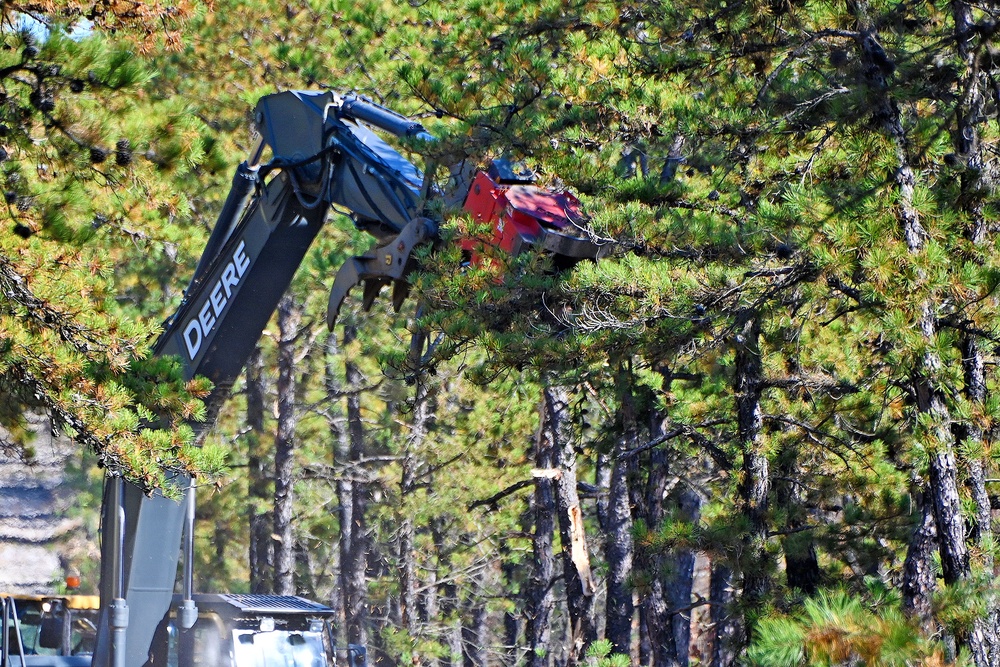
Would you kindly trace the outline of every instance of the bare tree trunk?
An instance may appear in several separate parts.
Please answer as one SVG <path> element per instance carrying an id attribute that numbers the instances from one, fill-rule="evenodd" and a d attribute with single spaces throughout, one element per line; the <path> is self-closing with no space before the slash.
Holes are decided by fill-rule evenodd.
<path id="1" fill-rule="evenodd" d="M 400 599 L 399 604 L 400 628 L 409 634 L 415 631 L 417 620 L 417 589 L 415 533 L 413 518 L 406 511 L 406 491 L 401 499 L 403 512 L 400 517 L 398 544 Z M 401 485 L 402 489 L 411 489 L 415 475 L 413 458 L 411 454 L 406 454 L 403 461 Z"/>
<path id="2" fill-rule="evenodd" d="M 504 612 L 504 643 L 502 655 L 502 661 L 503 667 L 516 667 L 518 660 L 518 651 L 520 632 L 520 622 L 521 614 L 509 609 Z M 501 545 L 501 568 L 505 592 L 513 590 L 517 577 L 517 564 L 511 561 L 508 555 L 509 552 L 505 545 Z"/>
<path id="3" fill-rule="evenodd" d="M 340 588 L 343 599 L 345 638 L 349 644 L 368 644 L 368 620 L 366 586 L 367 525 L 366 521 L 367 491 L 360 466 L 364 450 L 364 431 L 361 412 L 359 392 L 363 377 L 355 363 L 345 359 L 346 426 L 342 427 L 334 420 L 334 461 L 339 470 L 336 487 L 339 504 L 340 554 Z M 341 391 L 331 369 L 327 371 L 327 389 L 333 396 Z M 356 328 L 350 324 L 344 327 L 344 347 L 356 339 Z M 335 351 L 335 339 L 331 336 L 331 351 Z"/>
<path id="4" fill-rule="evenodd" d="M 631 580 L 633 554 L 632 519 L 628 480 L 629 462 L 620 458 L 624 452 L 636 446 L 638 429 L 632 392 L 632 378 L 630 369 L 620 368 L 618 375 L 623 433 L 614 450 L 605 513 L 605 558 L 608 564 L 606 615 L 606 638 L 612 642 L 614 652 L 631 656 L 633 608 Z"/>
<path id="5" fill-rule="evenodd" d="M 430 521 L 430 527 L 435 553 L 424 590 L 424 607 L 427 621 L 440 628 L 447 628 L 449 612 L 454 616 L 454 606 L 447 596 L 449 588 L 448 578 L 445 573 L 445 580 L 441 580 L 442 573 L 450 572 L 450 556 L 447 550 L 451 541 L 446 538 L 443 530 L 445 522 L 442 517 L 433 517 Z M 445 651 L 430 660 L 430 664 L 436 667 L 446 667 L 452 664 L 450 630 L 438 631 L 438 643 Z"/>
<path id="6" fill-rule="evenodd" d="M 983 245 L 986 240 L 987 224 L 984 213 L 985 193 L 995 190 L 995 178 L 986 162 L 987 149 L 995 147 L 983 147 L 978 126 L 984 118 L 984 107 L 990 82 L 980 64 L 979 49 L 975 41 L 976 25 L 972 7 L 966 0 L 953 0 L 951 4 L 956 46 L 964 67 L 958 88 L 963 94 L 956 108 L 956 153 L 968 168 L 962 171 L 960 205 L 968 217 L 966 237 L 974 246 Z M 973 537 L 983 556 L 983 568 L 991 574 L 994 566 L 992 555 L 992 507 L 986 488 L 984 437 L 983 428 L 972 419 L 967 418 L 957 429 L 958 451 L 966 453 L 964 465 L 975 508 Z M 964 332 L 961 341 L 966 399 L 976 408 L 984 409 L 987 398 L 984 354 L 974 333 Z M 978 667 L 1000 667 L 1000 606 L 994 604 L 987 618 L 976 622 L 971 643 Z"/>
<path id="7" fill-rule="evenodd" d="M 712 568 L 710 588 L 711 616 L 714 633 L 712 640 L 712 667 L 730 667 L 737 664 L 737 658 L 744 641 L 744 626 L 734 608 L 736 596 L 735 586 L 736 578 L 730 568 L 723 564 L 714 564 Z"/>
<path id="8" fill-rule="evenodd" d="M 487 626 L 488 614 L 485 606 L 481 600 L 474 600 L 467 610 L 468 624 L 463 627 L 463 667 L 486 667 L 487 662 L 486 647 L 488 633 Z"/>
<path id="9" fill-rule="evenodd" d="M 963 423 L 957 431 L 958 440 L 965 446 L 959 449 L 971 452 L 963 462 L 972 498 L 975 504 L 975 523 L 973 527 L 972 535 L 977 545 L 982 548 L 992 541 L 992 506 L 986 486 L 986 472 L 983 460 L 984 433 L 981 427 L 970 421 Z M 965 376 L 965 395 L 972 405 L 985 409 L 987 394 L 983 354 L 975 337 L 966 333 L 962 341 L 962 353 Z M 991 571 L 993 567 L 991 550 L 983 548 L 984 568 Z"/>
<path id="10" fill-rule="evenodd" d="M 920 519 L 911 537 L 903 568 L 903 575 L 901 584 L 902 604 L 904 613 L 917 621 L 926 634 L 931 635 L 936 630 L 932 614 L 932 597 L 935 587 L 935 576 L 933 558 L 933 553 L 936 547 L 936 531 L 934 519 L 933 505 L 929 493 L 925 489 L 920 505 Z"/>
<path id="11" fill-rule="evenodd" d="M 946 584 L 951 586 L 970 574 L 969 554 L 965 543 L 964 519 L 961 515 L 961 500 L 958 493 L 956 460 L 952 451 L 940 451 L 930 455 L 929 476 L 930 486 L 933 496 L 941 559 L 943 577 Z"/>
<path id="12" fill-rule="evenodd" d="M 439 552 L 436 548 L 427 571 L 426 581 L 421 598 L 423 612 L 421 619 L 424 623 L 433 624 L 439 623 L 440 617 L 440 610 L 438 592 L 438 584 Z M 431 667 L 438 667 L 439 663 L 437 655 L 429 655 L 425 663 Z"/>
<path id="13" fill-rule="evenodd" d="M 577 460 L 571 432 L 571 422 L 568 412 L 569 407 L 568 392 L 564 387 L 548 387 L 543 390 L 543 414 L 553 438 L 553 446 L 557 459 L 557 503 L 563 572 L 566 588 L 572 646 L 568 660 L 571 666 L 583 659 L 586 649 L 597 638 L 593 620 L 593 607 L 595 587 L 591 571 L 582 510 L 577 490 Z"/>
<path id="14" fill-rule="evenodd" d="M 665 643 L 675 651 L 661 664 L 668 664 L 667 660 L 673 661 L 682 667 L 686 667 L 690 661 L 691 629 L 690 610 L 694 580 L 695 553 L 689 549 L 678 548 L 668 555 L 674 566 L 664 580 L 665 596 L 670 609 L 660 625 L 671 635 L 669 641 Z M 702 499 L 692 488 L 684 488 L 679 495 L 679 518 L 695 525 L 700 519 Z"/>
<path id="15" fill-rule="evenodd" d="M 555 528 L 556 494 L 554 475 L 557 443 L 549 421 L 543 399 L 542 416 L 534 447 L 535 468 L 538 472 L 535 481 L 531 508 L 534 521 L 531 583 L 527 592 L 526 608 L 527 612 L 526 637 L 529 648 L 528 667 L 548 667 L 551 663 L 551 618 L 554 601 L 552 586 L 554 575 L 553 533 Z"/>
<path id="16" fill-rule="evenodd" d="M 943 390 L 943 365 L 935 346 L 938 336 L 935 304 L 932 295 L 920 295 L 919 312 L 916 323 L 926 343 L 926 349 L 912 371 L 911 384 L 919 413 L 928 421 L 929 459 L 929 488 L 934 509 L 940 556 L 945 583 L 951 585 L 968 576 L 971 572 L 958 490 L 954 440 L 950 429 L 951 417 Z M 890 95 L 887 83 L 877 64 L 884 52 L 866 15 L 867 7 L 863 2 L 855 5 L 860 30 L 858 38 L 862 68 L 868 85 L 875 94 L 875 116 L 881 120 L 881 130 L 895 146 L 896 156 L 895 184 L 898 201 L 897 207 L 903 235 L 910 253 L 917 254 L 924 249 L 928 236 L 913 200 L 916 180 L 907 149 L 907 139 L 900 110 Z M 969 637 L 969 646 L 978 667 L 990 665 L 982 633 L 977 631 Z"/>
<path id="17" fill-rule="evenodd" d="M 317 580 L 313 555 L 301 539 L 296 539 L 294 546 L 294 555 L 296 566 L 295 589 L 297 594 L 310 599 L 317 599 L 316 585 Z"/>
<path id="18" fill-rule="evenodd" d="M 457 587 L 452 583 L 447 583 L 443 589 L 443 595 L 442 608 L 444 624 L 446 628 L 446 640 L 448 651 L 441 661 L 443 667 L 456 667 L 463 662 L 463 647 L 462 624 L 459 609 Z"/>
<path id="19" fill-rule="evenodd" d="M 660 664 L 669 656 L 676 654 L 676 647 L 669 644 L 671 635 L 663 625 L 663 620 L 667 617 L 669 608 L 661 574 L 665 566 L 665 554 L 645 548 L 638 551 L 637 561 L 642 563 L 650 583 L 644 597 L 640 600 L 639 661 L 641 665 Z M 634 506 L 644 508 L 640 514 L 651 531 L 658 529 L 664 517 L 664 496 L 667 486 L 668 461 L 665 452 L 655 448 L 650 455 L 645 493 L 640 503 L 633 500 Z M 662 431 L 662 425 L 658 425 L 657 431 Z"/>
<path id="20" fill-rule="evenodd" d="M 632 590 L 631 584 L 633 549 L 631 509 L 628 502 L 627 473 L 628 464 L 622 461 L 615 461 L 609 491 L 609 526 L 606 534 L 605 555 L 608 562 L 608 573 L 606 615 L 607 619 L 606 636 L 613 644 L 614 652 L 631 655 L 633 607 Z"/>
<path id="21" fill-rule="evenodd" d="M 401 512 L 399 534 L 400 618 L 401 628 L 411 636 L 415 636 L 417 625 L 417 587 L 418 589 L 414 522 L 412 516 L 412 495 L 415 489 L 418 472 L 417 453 L 423 445 L 429 431 L 432 418 L 432 410 L 430 392 L 423 376 L 418 375 L 410 428 L 410 434 L 405 445 L 401 470 L 400 491 Z M 419 657 L 414 656 L 414 660 L 419 661 Z"/>
<path id="22" fill-rule="evenodd" d="M 295 565 L 292 523 L 294 494 L 293 493 L 294 447 L 297 416 L 295 401 L 295 343 L 299 333 L 301 310 L 287 294 L 278 304 L 278 416 L 275 452 L 274 526 L 275 545 L 274 566 L 274 591 L 280 595 L 291 595 L 295 593 L 294 573 Z"/>
<path id="23" fill-rule="evenodd" d="M 763 383 L 763 371 L 759 347 L 760 329 L 759 313 L 744 310 L 738 316 L 735 325 L 736 330 L 734 391 L 736 395 L 737 435 L 743 454 L 742 474 L 738 489 L 742 512 L 748 520 L 747 532 L 743 539 L 743 572 L 742 601 L 746 609 L 755 609 L 764 602 L 770 588 L 766 547 L 768 495 L 770 487 L 768 458 L 762 453 L 761 435 L 763 422 L 760 402 Z"/>
<path id="24" fill-rule="evenodd" d="M 250 501 L 249 534 L 249 573 L 251 594 L 268 594 L 272 592 L 273 570 L 273 544 L 271 538 L 272 517 L 270 512 L 264 510 L 273 498 L 270 488 L 270 479 L 267 472 L 266 457 L 262 441 L 264 430 L 264 404 L 265 390 L 262 355 L 259 347 L 255 347 L 247 363 L 245 374 L 246 379 L 247 423 L 249 430 L 247 434 L 248 450 L 248 493 Z"/>

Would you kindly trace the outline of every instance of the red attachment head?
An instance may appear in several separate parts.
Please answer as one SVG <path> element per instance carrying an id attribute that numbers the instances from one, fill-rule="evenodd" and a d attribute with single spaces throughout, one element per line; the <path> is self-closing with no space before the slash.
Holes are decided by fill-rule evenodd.
<path id="1" fill-rule="evenodd" d="M 462 248 L 471 253 L 473 262 L 478 262 L 477 248 L 486 243 L 512 254 L 520 252 L 523 244 L 539 244 L 557 254 L 557 264 L 563 264 L 562 259 L 573 261 L 587 257 L 596 258 L 603 253 L 590 239 L 577 236 L 574 232 L 581 229 L 580 224 L 583 219 L 579 200 L 568 192 L 553 192 L 531 185 L 500 185 L 484 172 L 479 172 L 475 178 L 466 199 L 464 207 L 478 223 L 488 223 L 491 228 L 491 236 L 486 239 L 463 239 Z"/>

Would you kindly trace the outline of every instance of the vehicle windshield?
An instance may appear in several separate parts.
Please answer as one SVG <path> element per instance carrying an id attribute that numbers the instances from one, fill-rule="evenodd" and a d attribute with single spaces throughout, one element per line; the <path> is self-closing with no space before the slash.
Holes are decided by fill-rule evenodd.
<path id="1" fill-rule="evenodd" d="M 295 631 L 267 631 L 233 630 L 235 657 L 235 663 L 241 667 L 326 667 L 323 640 L 321 632 Z"/>
<path id="2" fill-rule="evenodd" d="M 24 653 L 28 655 L 89 655 L 93 653 L 96 634 L 98 611 L 90 609 L 67 609 L 58 601 L 54 602 L 28 601 L 18 600 L 16 606 Z M 17 653 L 17 647 L 15 643 L 12 648 L 12 652 Z"/>

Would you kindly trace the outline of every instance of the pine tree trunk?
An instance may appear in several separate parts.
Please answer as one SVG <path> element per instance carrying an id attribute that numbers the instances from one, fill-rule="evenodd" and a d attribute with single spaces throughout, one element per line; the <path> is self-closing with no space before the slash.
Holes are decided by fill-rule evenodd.
<path id="1" fill-rule="evenodd" d="M 555 527 L 556 499 L 556 486 L 554 477 L 557 444 L 547 417 L 547 408 L 543 399 L 542 416 L 534 447 L 534 461 L 537 472 L 531 506 L 534 523 L 534 531 L 532 537 L 532 566 L 531 581 L 526 594 L 527 621 L 526 626 L 526 638 L 529 649 L 528 661 L 529 667 L 548 667 L 551 663 L 551 618 L 554 601 L 552 586 L 554 575 L 553 535 Z"/>
<path id="2" fill-rule="evenodd" d="M 613 453 L 606 505 L 604 512 L 605 554 L 607 565 L 606 638 L 611 641 L 615 653 L 630 655 L 632 643 L 633 595 L 630 583 L 634 548 L 632 536 L 632 519 L 628 480 L 629 462 L 620 458 L 624 452 L 636 446 L 638 428 L 632 394 L 632 376 L 623 369 L 619 371 L 618 382 L 621 399 L 621 421 L 623 425 L 623 433 Z"/>
<path id="3" fill-rule="evenodd" d="M 961 174 L 961 195 L 959 202 L 968 218 L 966 237 L 975 247 L 986 242 L 987 224 L 984 214 L 984 194 L 996 190 L 995 176 L 987 166 L 978 126 L 984 116 L 983 109 L 990 83 L 979 62 L 980 57 L 975 39 L 976 27 L 972 6 L 964 0 L 953 0 L 951 4 L 956 47 L 964 67 L 957 89 L 964 92 L 956 108 L 955 152 L 968 166 Z M 957 428 L 958 451 L 967 452 L 964 466 L 975 507 L 973 538 L 983 556 L 983 565 L 987 572 L 992 572 L 992 507 L 986 487 L 984 436 L 982 427 L 972 419 L 968 419 Z M 985 411 L 987 396 L 984 356 L 976 336 L 970 332 L 963 332 L 961 342 L 966 399 L 975 408 Z M 1000 667 L 1000 605 L 994 604 L 986 619 L 976 620 L 971 644 L 978 666 Z"/>
<path id="4" fill-rule="evenodd" d="M 639 662 L 643 665 L 668 663 L 676 658 L 676 646 L 672 645 L 672 633 L 667 631 L 665 620 L 668 616 L 669 606 L 661 575 L 665 568 L 666 555 L 659 550 L 652 551 L 648 547 L 637 549 L 636 560 L 642 564 L 650 584 L 639 604 L 640 610 Z M 664 496 L 667 486 L 668 460 L 663 449 L 654 449 L 650 455 L 645 493 L 640 502 L 633 501 L 637 508 L 642 508 L 640 515 L 650 530 L 657 530 L 664 518 Z M 656 428 L 662 432 L 662 425 Z"/>
<path id="5" fill-rule="evenodd" d="M 447 584 L 441 580 L 442 574 L 447 580 L 447 573 L 451 571 L 447 547 L 449 543 L 443 531 L 445 520 L 441 517 L 433 517 L 430 521 L 430 529 L 434 547 L 434 554 L 428 574 L 428 579 L 424 589 L 424 608 L 427 622 L 438 627 L 444 627 L 447 620 L 446 610 L 448 603 L 444 593 L 447 589 Z M 433 658 L 428 662 L 435 667 L 444 667 L 451 664 L 450 657 L 447 652 L 438 653 L 438 657 Z M 441 649 L 448 649 L 449 645 L 447 636 L 438 636 L 438 643 Z M 439 635 L 447 635 L 447 633 L 439 632 Z M 502 544 L 501 549 L 506 547 Z"/>
<path id="6" fill-rule="evenodd" d="M 758 312 L 744 311 L 737 317 L 736 326 L 735 386 L 737 421 L 737 435 L 743 454 L 742 474 L 738 489 L 742 512 L 747 519 L 747 532 L 743 538 L 743 569 L 742 604 L 748 609 L 756 609 L 764 602 L 770 587 L 766 548 L 768 495 L 770 487 L 768 460 L 762 452 L 761 438 L 762 424 L 761 394 L 763 383 L 763 373 L 759 347 L 760 323 Z"/>
<path id="7" fill-rule="evenodd" d="M 960 510 L 952 436 L 948 428 L 950 417 L 939 383 L 943 363 L 934 351 L 937 332 L 934 304 L 927 298 L 921 303 L 917 325 L 928 345 L 911 380 L 919 412 L 930 417 L 933 425 L 928 432 L 934 439 L 929 465 L 929 480 L 935 511 L 942 567 L 946 584 L 954 583 L 968 573 L 968 556 L 964 540 L 965 529 Z M 897 164 L 895 178 L 899 215 L 904 239 L 910 252 L 916 254 L 924 248 L 927 236 L 914 203 L 914 187 L 916 180 L 906 149 L 906 136 L 898 106 L 889 95 L 886 80 L 878 66 L 882 49 L 862 14 L 859 18 L 863 28 L 860 39 L 861 61 L 868 85 L 876 94 L 876 117 L 881 118 L 883 131 L 896 146 Z"/>
<path id="8" fill-rule="evenodd" d="M 926 343 L 926 348 L 912 372 L 911 384 L 918 411 L 928 423 L 929 446 L 928 483 L 934 510 L 940 557 L 945 584 L 951 585 L 968 576 L 971 572 L 958 490 L 954 440 L 950 428 L 951 418 L 944 393 L 946 388 L 942 362 L 935 349 L 938 336 L 935 304 L 930 296 L 923 296 L 916 324 Z M 914 201 L 915 177 L 907 149 L 907 138 L 898 106 L 889 94 L 886 79 L 877 65 L 883 51 L 865 15 L 866 6 L 859 3 L 857 7 L 861 36 L 859 40 L 862 67 L 868 85 L 874 93 L 876 117 L 881 120 L 883 132 L 895 146 L 897 162 L 895 176 L 899 217 L 908 250 L 917 255 L 924 249 L 928 235 L 922 224 Z M 989 663 L 981 632 L 972 632 L 969 644 L 977 667 L 986 667 Z"/>
<path id="9" fill-rule="evenodd" d="M 932 614 L 932 597 L 935 587 L 935 570 L 933 560 L 933 554 L 936 547 L 936 531 L 932 501 L 929 494 L 925 489 L 920 504 L 920 519 L 911 537 L 903 568 L 901 587 L 903 612 L 909 617 L 917 621 L 926 634 L 930 635 L 936 630 Z"/>
<path id="10" fill-rule="evenodd" d="M 929 472 L 929 479 L 934 505 L 943 577 L 946 585 L 955 584 L 970 573 L 970 566 L 968 552 L 965 542 L 964 520 L 961 515 L 961 500 L 958 493 L 956 460 L 952 451 L 939 451 L 930 455 Z"/>
<path id="11" fill-rule="evenodd" d="M 294 495 L 293 491 L 294 453 L 295 431 L 297 419 L 295 400 L 295 343 L 299 333 L 301 312 L 290 296 L 284 296 L 278 304 L 278 379 L 277 383 L 278 413 L 277 433 L 275 440 L 275 476 L 273 533 L 275 537 L 274 576 L 274 592 L 280 595 L 291 595 L 295 593 L 294 573 L 295 565 L 292 523 Z"/>
<path id="12" fill-rule="evenodd" d="M 348 644 L 368 644 L 368 623 L 366 583 L 367 525 L 366 521 L 367 499 L 365 485 L 360 479 L 360 463 L 364 450 L 364 430 L 358 393 L 363 377 L 356 364 L 345 358 L 346 427 L 337 427 L 334 437 L 334 462 L 341 471 L 337 478 L 336 489 L 339 504 L 340 554 L 340 587 L 343 600 L 345 636 Z M 347 346 L 356 339 L 356 327 L 347 324 L 344 328 L 343 346 Z M 339 389 L 332 373 L 328 369 L 328 389 L 332 395 Z"/>
<path id="13" fill-rule="evenodd" d="M 463 628 L 463 667 L 486 667 L 487 661 L 486 647 L 488 630 L 487 625 L 488 615 L 485 605 L 478 600 L 471 604 L 465 615 L 468 619 L 468 623 Z"/>
<path id="14" fill-rule="evenodd" d="M 411 635 L 415 630 L 417 622 L 417 591 L 415 551 L 415 533 L 413 520 L 407 516 L 400 514 L 397 543 L 397 548 L 399 585 L 398 614 L 393 615 L 393 622 L 398 625 L 401 630 Z M 403 478 L 408 476 L 407 468 L 412 466 L 412 461 L 408 467 L 406 460 L 403 461 Z"/>
<path id="15" fill-rule="evenodd" d="M 417 587 L 418 589 L 414 522 L 412 518 L 412 497 L 418 472 L 416 453 L 422 446 L 429 430 L 432 413 L 429 390 L 424 378 L 418 377 L 409 435 L 405 447 L 401 469 L 400 492 L 402 513 L 400 517 L 399 540 L 400 604 L 400 618 L 401 628 L 412 636 L 415 632 L 417 621 Z"/>
<path id="16" fill-rule="evenodd" d="M 518 650 L 520 634 L 520 614 L 515 610 L 506 609 L 504 613 L 504 626 L 503 630 L 504 642 L 501 661 L 504 667 L 515 667 L 518 663 Z M 508 592 L 513 591 L 517 580 L 517 571 L 518 565 L 510 560 L 506 546 L 501 544 L 501 568 L 504 585 L 504 590 Z"/>
<path id="17" fill-rule="evenodd" d="M 717 563 L 712 565 L 710 588 L 710 604 L 712 625 L 714 630 L 712 641 L 712 667 L 731 667 L 737 664 L 737 658 L 745 640 L 743 629 L 744 625 L 734 609 L 736 597 L 736 577 L 727 565 Z"/>
<path id="18" fill-rule="evenodd" d="M 632 641 L 633 597 L 630 581 L 632 573 L 633 544 L 632 535 L 632 520 L 627 485 L 628 463 L 619 460 L 615 460 L 609 490 L 608 514 L 609 524 L 606 534 L 605 555 L 608 564 L 606 616 L 606 638 L 612 642 L 614 652 L 630 656 Z"/>
<path id="19" fill-rule="evenodd" d="M 445 627 L 447 650 L 441 661 L 442 667 L 456 667 L 463 662 L 463 642 L 461 617 L 459 610 L 458 592 L 454 583 L 448 583 L 443 588 L 443 598 L 441 606 L 443 622 Z"/>
<path id="20" fill-rule="evenodd" d="M 691 630 L 690 609 L 694 579 L 695 554 L 692 550 L 679 548 L 674 550 L 668 556 L 673 565 L 664 581 L 664 591 L 670 613 L 664 619 L 663 627 L 671 634 L 668 644 L 673 648 L 673 653 L 669 658 L 682 667 L 686 667 L 690 661 Z M 692 524 L 698 524 L 703 500 L 692 488 L 686 488 L 680 493 L 678 518 Z"/>
<path id="21" fill-rule="evenodd" d="M 583 516 L 577 489 L 577 458 L 571 434 L 568 393 L 564 387 L 548 387 L 543 390 L 543 419 L 547 422 L 556 455 L 558 524 L 560 534 L 562 562 L 570 623 L 571 641 L 569 664 L 573 665 L 582 660 L 587 648 L 596 638 L 593 616 L 595 584 L 592 577 Z"/>
<path id="22" fill-rule="evenodd" d="M 317 599 L 317 581 L 315 564 L 312 553 L 300 539 L 296 539 L 294 545 L 294 555 L 296 566 L 295 589 L 297 594 L 309 599 Z"/>
<path id="23" fill-rule="evenodd" d="M 963 462 L 975 507 L 975 523 L 973 527 L 972 535 L 977 545 L 982 548 L 992 541 L 992 506 L 986 486 L 986 473 L 983 461 L 984 438 L 983 429 L 973 422 L 965 422 L 957 430 L 957 438 L 964 446 L 960 449 L 973 453 Z M 966 333 L 963 337 L 961 346 L 965 378 L 965 396 L 973 406 L 984 409 L 987 396 L 984 359 L 983 354 L 975 337 Z M 989 571 L 993 569 L 992 556 L 989 549 L 983 549 L 984 567 Z"/>
<path id="24" fill-rule="evenodd" d="M 435 548 L 435 556 L 431 559 L 431 563 L 427 570 L 426 580 L 421 599 L 423 612 L 420 620 L 429 624 L 438 624 L 440 619 L 440 610 L 438 594 L 438 564 L 440 551 Z M 437 667 L 439 663 L 437 656 L 433 654 L 427 657 L 426 664 L 430 667 Z"/>
<path id="25" fill-rule="evenodd" d="M 336 553 L 337 565 L 332 607 L 338 611 L 335 626 L 335 638 L 337 646 L 346 646 L 348 642 L 346 615 L 347 601 L 344 566 L 346 553 L 349 552 L 350 528 L 352 524 L 351 499 L 352 481 L 350 475 L 341 470 L 335 477 L 335 490 L 338 502 L 337 513 L 339 532 L 338 548 Z M 332 452 L 332 460 L 335 467 L 344 468 L 349 458 L 349 439 L 347 434 L 346 419 L 335 403 L 328 414 L 328 424 L 331 432 Z M 325 367 L 325 389 L 328 397 L 338 396 L 344 390 L 334 361 L 339 357 L 336 335 L 332 332 L 327 336 Z"/>
<path id="26" fill-rule="evenodd" d="M 248 360 L 245 373 L 246 381 L 248 464 L 248 494 L 250 501 L 249 536 L 249 569 L 250 591 L 255 594 L 270 594 L 273 590 L 273 545 L 271 537 L 272 514 L 262 509 L 269 505 L 272 497 L 266 463 L 266 453 L 263 446 L 265 391 L 262 354 L 259 347 L 255 347 L 254 351 Z"/>

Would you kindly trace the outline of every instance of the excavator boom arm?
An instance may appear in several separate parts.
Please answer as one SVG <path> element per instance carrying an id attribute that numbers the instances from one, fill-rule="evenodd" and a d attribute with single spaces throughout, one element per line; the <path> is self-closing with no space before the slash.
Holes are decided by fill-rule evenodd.
<path id="1" fill-rule="evenodd" d="M 262 141 L 238 169 L 230 192 L 180 307 L 168 321 L 154 349 L 156 354 L 177 356 L 183 365 L 185 377 L 206 376 L 215 385 L 207 400 L 208 418 L 195 428 L 208 429 L 333 206 L 353 211 L 357 225 L 388 241 L 404 230 L 415 215 L 422 174 L 377 135 L 356 121 L 361 120 L 398 135 L 429 137 L 418 124 L 360 98 L 332 93 L 287 92 L 265 97 L 259 103 L 255 114 Z M 186 505 L 125 483 L 120 497 L 112 493 L 119 480 L 108 480 L 102 512 L 102 611 L 93 667 L 139 667 L 145 663 L 155 629 L 172 602 Z M 123 619 L 120 609 L 112 609 L 113 600 L 126 601 L 124 650 L 113 649 L 114 626 Z M 174 482 L 183 493 L 191 493 L 188 479 L 180 475 Z M 272 154 L 268 164 L 257 164 L 267 148 Z"/>
<path id="2" fill-rule="evenodd" d="M 332 329 L 342 302 L 354 285 L 365 283 L 365 309 L 384 285 L 393 285 L 396 309 L 407 293 L 406 275 L 413 268 L 412 249 L 438 238 L 438 222 L 423 216 L 423 200 L 432 190 L 421 172 L 370 128 L 418 141 L 434 141 L 420 124 L 361 97 L 330 92 L 289 91 L 261 98 L 254 115 L 261 140 L 235 174 L 233 185 L 180 306 L 166 324 L 154 353 L 179 357 L 186 377 L 207 376 L 215 385 L 207 401 L 208 419 L 195 428 L 208 429 L 332 207 L 350 212 L 356 226 L 376 237 L 370 252 L 348 260 L 336 277 L 329 302 L 328 323 Z M 157 625 L 171 607 L 182 534 L 193 532 L 193 489 L 188 478 L 180 476 L 174 481 L 187 502 L 179 503 L 109 478 L 103 505 L 101 615 L 93 667 L 141 667 L 146 663 Z M 597 239 L 577 234 L 582 219 L 575 197 L 534 188 L 522 173 L 481 173 L 465 201 L 466 210 L 477 219 L 493 223 L 494 238 L 488 242 L 511 253 L 531 244 L 555 254 L 557 267 L 602 255 L 606 249 Z M 188 578 L 178 619 L 182 627 L 190 627 L 197 615 Z M 481 245 L 469 241 L 464 245 L 474 260 Z"/>

